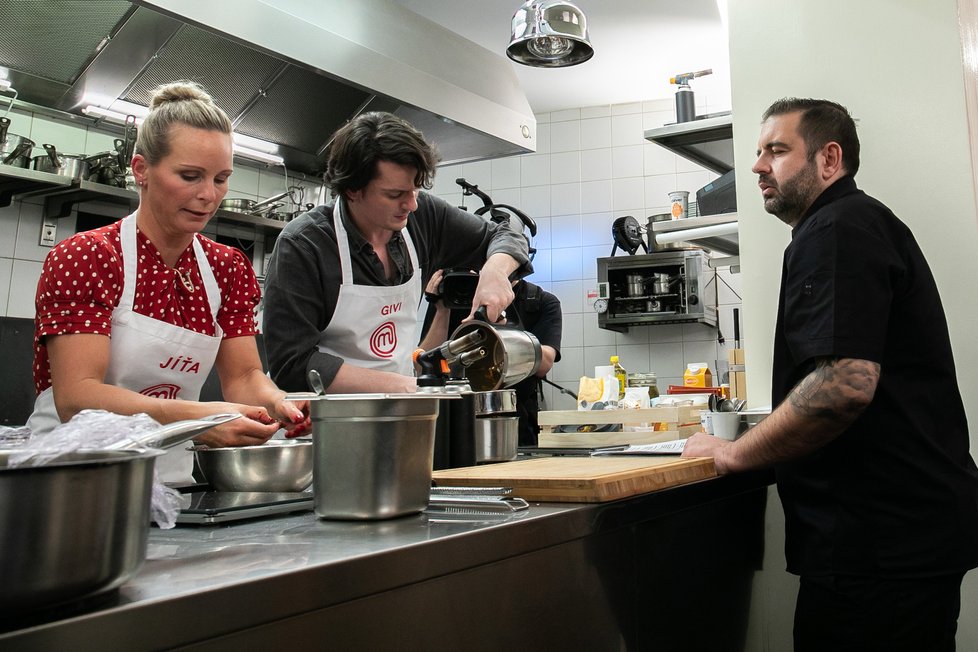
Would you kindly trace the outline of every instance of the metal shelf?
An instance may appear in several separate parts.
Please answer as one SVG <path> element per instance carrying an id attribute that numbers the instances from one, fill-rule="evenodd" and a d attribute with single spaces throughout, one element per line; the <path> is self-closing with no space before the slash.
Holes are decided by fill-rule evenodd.
<path id="1" fill-rule="evenodd" d="M 724 114 L 646 130 L 644 134 L 645 139 L 658 144 L 712 171 L 722 174 L 732 170 L 734 166 L 732 135 L 732 114 Z"/>
<path id="2" fill-rule="evenodd" d="M 11 204 L 14 196 L 21 196 L 44 191 L 60 189 L 71 185 L 72 179 L 59 175 L 12 166 L 0 164 L 0 207 L 5 207 Z"/>
<path id="3" fill-rule="evenodd" d="M 675 220 L 654 222 L 648 236 L 658 243 L 688 242 L 716 253 L 731 256 L 739 256 L 738 218 L 736 213 L 725 214 L 704 216 Z"/>
<path id="4" fill-rule="evenodd" d="M 75 204 L 93 200 L 125 205 L 130 212 L 136 209 L 139 200 L 138 193 L 131 190 L 85 180 L 81 181 L 61 175 L 0 164 L 0 207 L 10 206 L 14 197 L 44 197 L 44 217 L 49 218 L 63 218 L 69 216 Z M 287 222 L 225 210 L 218 210 L 214 216 L 218 223 L 235 223 L 258 227 L 264 232 L 277 235 L 284 227 Z"/>

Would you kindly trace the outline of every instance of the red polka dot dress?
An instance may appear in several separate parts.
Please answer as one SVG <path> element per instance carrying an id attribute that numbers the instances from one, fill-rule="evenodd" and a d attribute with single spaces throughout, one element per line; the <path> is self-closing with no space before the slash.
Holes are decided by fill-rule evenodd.
<path id="1" fill-rule="evenodd" d="M 119 221 L 105 227 L 77 234 L 59 243 L 47 256 L 38 285 L 36 297 L 34 376 L 36 391 L 40 393 L 51 385 L 49 360 L 44 338 L 49 335 L 76 333 L 111 335 L 111 316 L 121 297 L 123 286 L 123 263 Z M 137 313 L 196 332 L 213 336 L 216 331 L 192 244 L 181 254 L 175 269 L 168 266 L 157 249 L 143 233 L 137 231 L 137 277 L 133 310 Z M 197 235 L 221 292 L 221 307 L 216 318 L 226 338 L 256 335 L 255 311 L 260 299 L 260 290 L 252 265 L 240 251 Z"/>

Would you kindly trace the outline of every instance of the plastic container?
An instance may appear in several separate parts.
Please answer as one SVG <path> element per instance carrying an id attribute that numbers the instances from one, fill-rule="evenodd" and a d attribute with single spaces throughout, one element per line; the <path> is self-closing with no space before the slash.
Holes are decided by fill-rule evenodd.
<path id="1" fill-rule="evenodd" d="M 619 356 L 615 355 L 610 357 L 610 361 L 613 368 L 614 375 L 618 381 L 619 394 L 618 399 L 619 401 L 623 399 L 625 394 L 625 389 L 627 386 L 627 378 L 628 374 L 624 368 L 620 363 Z"/>

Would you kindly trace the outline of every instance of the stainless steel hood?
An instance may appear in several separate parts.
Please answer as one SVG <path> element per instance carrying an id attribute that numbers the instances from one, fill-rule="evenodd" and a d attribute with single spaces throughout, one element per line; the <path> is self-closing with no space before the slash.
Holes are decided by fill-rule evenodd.
<path id="1" fill-rule="evenodd" d="M 323 169 L 324 151 L 334 130 L 362 111 L 385 110 L 400 115 L 417 126 L 440 149 L 445 164 L 487 159 L 536 151 L 536 122 L 508 60 L 386 0 L 162 0 L 151 1 L 89 0 L 85 2 L 0 0 L 0 66 L 6 68 L 20 101 L 81 116 L 84 106 L 94 104 L 110 109 L 117 99 L 147 106 L 152 88 L 177 78 L 201 82 L 233 120 L 236 132 L 278 144 L 289 169 L 318 175 Z"/>

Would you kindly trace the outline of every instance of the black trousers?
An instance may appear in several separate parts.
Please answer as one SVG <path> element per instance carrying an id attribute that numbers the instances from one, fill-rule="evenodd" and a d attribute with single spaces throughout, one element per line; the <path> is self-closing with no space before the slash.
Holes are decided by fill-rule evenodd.
<path id="1" fill-rule="evenodd" d="M 794 652 L 900 652 L 951 652 L 955 650 L 955 637 L 960 607 L 960 588 L 963 577 L 962 573 L 932 578 L 896 580 L 846 576 L 802 577 L 796 607 L 794 625 Z"/>

